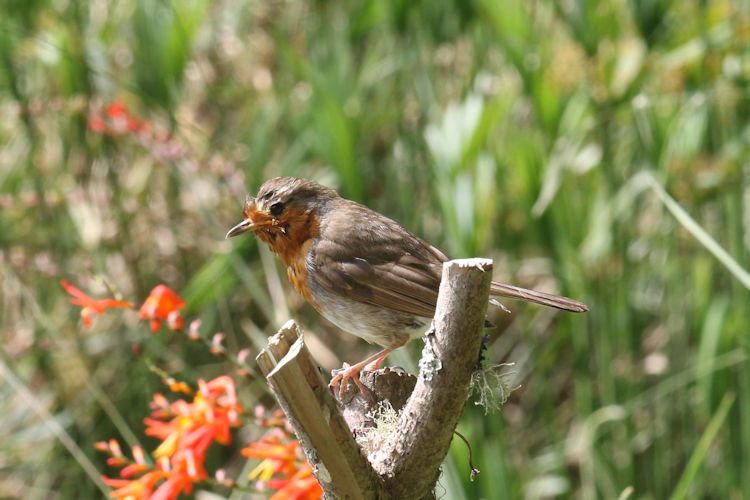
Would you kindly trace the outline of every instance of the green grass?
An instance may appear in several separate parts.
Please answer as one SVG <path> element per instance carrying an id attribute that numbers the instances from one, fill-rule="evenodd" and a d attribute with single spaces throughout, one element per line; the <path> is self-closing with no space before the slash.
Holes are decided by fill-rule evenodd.
<path id="1" fill-rule="evenodd" d="M 243 197 L 273 175 L 299 175 L 317 179 L 392 217 L 456 257 L 492 256 L 497 279 L 569 295 L 590 304 L 590 313 L 571 316 L 511 302 L 511 317 L 493 311 L 488 356 L 493 362 L 514 362 L 516 389 L 500 413 L 487 415 L 470 403 L 459 427 L 472 444 L 479 477 L 470 483 L 466 446 L 456 440 L 438 492 L 449 498 L 694 498 L 750 498 L 750 365 L 747 360 L 750 251 L 750 7 L 742 1 L 525 2 L 514 0 L 456 2 L 232 2 L 128 0 L 103 2 L 5 1 L 0 9 L 0 369 L 0 498 L 97 498 L 102 495 L 91 468 L 106 473 L 104 457 L 93 450 L 93 442 L 114 437 L 130 443 L 140 438 L 149 397 L 161 385 L 129 348 L 135 342 L 163 369 L 189 381 L 230 371 L 230 367 L 182 337 L 148 332 L 131 313 L 113 311 L 84 329 L 58 282 L 64 278 L 101 297 L 111 290 L 137 302 L 161 281 L 185 294 L 189 319 L 201 318 L 203 335 L 225 332 L 229 348 L 258 347 L 291 315 L 314 337 L 316 357 L 327 369 L 371 351 L 359 341 L 339 335 L 292 291 L 279 264 L 252 239 L 224 242 L 225 231 L 238 221 Z M 155 136 L 94 134 L 86 121 L 117 99 L 155 131 Z M 239 471 L 243 459 L 229 452 L 215 459 Z M 255 389 L 245 388 L 245 407 L 252 408 Z"/>

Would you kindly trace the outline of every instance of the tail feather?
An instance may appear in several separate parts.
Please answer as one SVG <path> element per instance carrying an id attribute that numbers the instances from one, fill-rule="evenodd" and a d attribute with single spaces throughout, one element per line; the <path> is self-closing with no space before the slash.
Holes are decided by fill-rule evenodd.
<path id="1" fill-rule="evenodd" d="M 491 284 L 490 293 L 492 295 L 506 297 L 528 301 L 572 312 L 584 312 L 588 311 L 588 307 L 584 304 L 578 301 L 565 297 L 545 293 L 505 284 L 493 281 Z"/>

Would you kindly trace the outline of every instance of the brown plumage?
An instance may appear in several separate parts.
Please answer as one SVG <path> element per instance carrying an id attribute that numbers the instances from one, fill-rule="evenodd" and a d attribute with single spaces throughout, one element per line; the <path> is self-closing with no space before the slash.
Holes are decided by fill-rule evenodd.
<path id="1" fill-rule="evenodd" d="M 412 337 L 422 335 L 434 315 L 443 263 L 449 259 L 445 254 L 390 219 L 358 203 L 342 198 L 332 189 L 306 179 L 288 177 L 272 179 L 264 183 L 255 198 L 248 197 L 243 208 L 243 220 L 226 234 L 230 237 L 252 230 L 286 264 L 288 276 L 294 288 L 324 316 L 342 329 L 384 347 L 382 351 L 344 370 L 331 381 L 331 386 L 341 383 L 342 393 L 348 378 L 353 379 L 363 391 L 358 375 L 361 369 L 376 369 L 391 351 L 404 344 Z M 567 298 L 526 289 L 492 281 L 491 295 L 519 299 L 574 312 L 588 311 L 583 303 Z"/>

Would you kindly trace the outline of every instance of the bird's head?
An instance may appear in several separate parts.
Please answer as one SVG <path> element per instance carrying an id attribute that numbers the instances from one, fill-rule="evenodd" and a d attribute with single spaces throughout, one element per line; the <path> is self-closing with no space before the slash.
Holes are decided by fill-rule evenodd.
<path id="1" fill-rule="evenodd" d="M 228 231 L 227 239 L 252 230 L 260 239 L 266 243 L 277 253 L 281 253 L 279 246 L 300 245 L 307 239 L 316 237 L 320 226 L 320 217 L 328 210 L 329 202 L 339 197 L 335 190 L 309 180 L 292 177 L 281 177 L 268 180 L 260 188 L 256 197 L 248 196 L 242 210 L 243 220 Z"/>

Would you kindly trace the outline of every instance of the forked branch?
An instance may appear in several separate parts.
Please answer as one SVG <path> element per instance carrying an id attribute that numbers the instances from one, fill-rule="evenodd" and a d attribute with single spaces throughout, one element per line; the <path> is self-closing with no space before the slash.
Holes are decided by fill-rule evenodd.
<path id="1" fill-rule="evenodd" d="M 295 324 L 289 323 L 270 341 L 269 347 L 258 356 L 259 365 L 294 428 L 328 498 L 432 498 L 440 466 L 448 451 L 454 431 L 467 399 L 471 375 L 477 366 L 492 274 L 492 261 L 485 259 L 452 260 L 444 264 L 433 330 L 427 335 L 415 387 L 400 413 L 399 421 L 381 443 L 377 450 L 360 450 L 319 372 L 302 341 Z M 380 373 L 373 377 L 363 377 L 364 384 L 377 389 L 363 407 L 361 396 L 350 389 L 339 403 L 347 408 L 350 416 L 353 409 L 377 405 L 372 399 L 398 401 L 398 387 L 390 383 L 376 383 Z M 347 416 L 350 425 L 361 425 L 363 418 L 353 419 Z"/>

